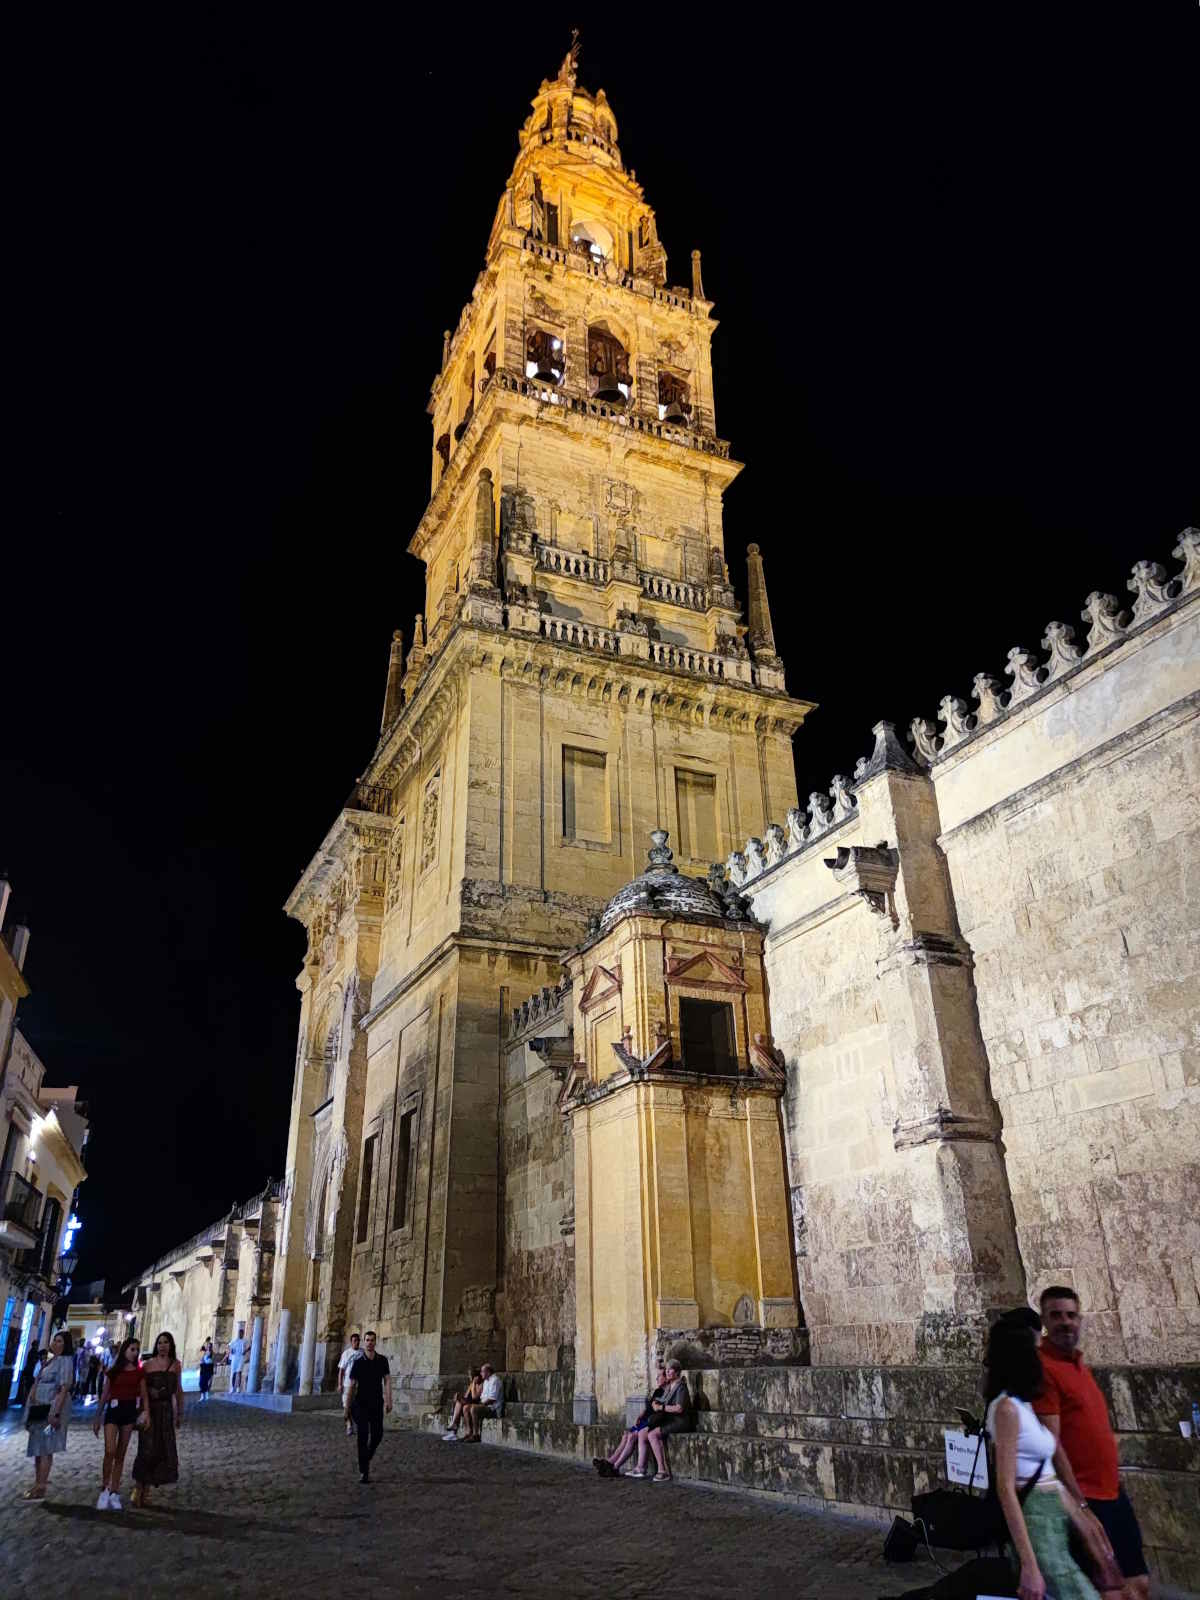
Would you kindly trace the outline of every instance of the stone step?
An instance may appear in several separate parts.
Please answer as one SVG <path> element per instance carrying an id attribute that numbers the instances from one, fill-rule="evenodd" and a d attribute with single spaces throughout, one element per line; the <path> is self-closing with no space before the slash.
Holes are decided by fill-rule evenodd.
<path id="1" fill-rule="evenodd" d="M 942 1457 L 915 1451 L 888 1450 L 708 1432 L 672 1436 L 669 1447 L 670 1470 L 680 1479 L 752 1491 L 780 1494 L 828 1509 L 851 1509 L 881 1521 L 898 1511 L 911 1512 L 911 1494 L 936 1485 Z M 618 1426 L 517 1420 L 507 1417 L 483 1422 L 484 1443 L 572 1459 L 589 1464 L 594 1457 L 609 1454 L 621 1438 Z"/>

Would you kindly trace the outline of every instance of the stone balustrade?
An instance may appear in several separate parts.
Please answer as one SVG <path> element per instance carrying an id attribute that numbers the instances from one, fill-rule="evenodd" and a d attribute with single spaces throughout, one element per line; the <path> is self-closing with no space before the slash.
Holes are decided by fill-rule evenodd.
<path id="1" fill-rule="evenodd" d="M 611 654 L 619 653 L 618 636 L 610 630 L 573 619 L 544 614 L 540 618 L 540 633 L 545 637 L 556 642 Z"/>
<path id="2" fill-rule="evenodd" d="M 740 663 L 725 658 L 717 654 L 685 646 L 678 646 L 651 641 L 649 648 L 651 661 L 678 671 L 683 671 L 722 680 L 739 676 L 734 670 Z M 747 672 L 746 681 L 750 678 Z"/>
<path id="3" fill-rule="evenodd" d="M 646 598 L 703 611 L 708 607 L 708 595 L 705 587 L 639 568 L 639 575 Z"/>
<path id="4" fill-rule="evenodd" d="M 599 585 L 606 585 L 610 578 L 610 563 L 605 559 L 594 557 L 586 553 L 570 551 L 539 542 L 536 547 L 537 564 L 540 569 Z"/>
<path id="5" fill-rule="evenodd" d="M 495 387 L 544 403 L 559 406 L 565 411 L 615 423 L 636 433 L 646 434 L 725 459 L 730 455 L 730 442 L 685 427 L 630 412 L 626 405 L 617 405 L 587 397 L 569 394 L 556 385 L 531 379 L 503 369 L 497 369 Z"/>

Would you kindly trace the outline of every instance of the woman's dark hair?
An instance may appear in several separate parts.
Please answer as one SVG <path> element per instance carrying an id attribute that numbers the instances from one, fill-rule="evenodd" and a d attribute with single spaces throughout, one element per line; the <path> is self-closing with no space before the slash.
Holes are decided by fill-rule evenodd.
<path id="1" fill-rule="evenodd" d="M 986 1375 L 985 1398 L 989 1402 L 1002 1392 L 1019 1399 L 1031 1400 L 1041 1393 L 1043 1384 L 1042 1369 L 1032 1329 L 1019 1323 L 1002 1321 L 995 1324 L 989 1332 L 985 1362 Z"/>
<path id="2" fill-rule="evenodd" d="M 54 1337 L 60 1337 L 64 1340 L 63 1351 L 63 1355 L 72 1356 L 74 1353 L 74 1342 L 71 1332 L 65 1328 L 55 1330 L 50 1342 L 51 1346 Z"/>
<path id="3" fill-rule="evenodd" d="M 169 1362 L 174 1363 L 177 1358 L 175 1342 L 170 1332 L 163 1330 L 155 1339 L 153 1350 L 155 1355 L 157 1355 L 157 1348 L 159 1341 L 165 1338 L 168 1342 L 169 1346 Z"/>
<path id="4" fill-rule="evenodd" d="M 126 1339 L 119 1348 L 117 1356 L 110 1370 L 111 1373 L 115 1373 L 127 1366 L 136 1364 L 128 1358 L 128 1352 L 131 1345 L 137 1345 L 140 1353 L 140 1341 L 136 1338 L 132 1337 Z"/>

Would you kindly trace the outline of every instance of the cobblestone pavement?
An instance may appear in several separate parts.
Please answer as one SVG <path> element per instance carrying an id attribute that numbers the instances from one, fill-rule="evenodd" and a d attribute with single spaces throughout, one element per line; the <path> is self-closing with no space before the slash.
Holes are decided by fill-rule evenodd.
<path id="1" fill-rule="evenodd" d="M 66 1452 L 56 1458 L 47 1501 L 23 1503 L 19 1494 L 33 1480 L 22 1431 L 0 1427 L 0 1596 L 47 1592 L 89 1600 L 132 1597 L 254 1596 L 258 1600 L 392 1593 L 408 1596 L 482 1593 L 536 1597 L 728 1596 L 737 1592 L 871 1600 L 928 1582 L 936 1575 L 926 1560 L 891 1569 L 880 1560 L 881 1532 L 869 1525 L 800 1510 L 782 1502 L 684 1485 L 601 1481 L 582 1467 L 486 1446 L 446 1445 L 435 1437 L 389 1427 L 376 1458 L 372 1486 L 359 1485 L 352 1442 L 337 1412 L 281 1416 L 217 1402 L 191 1406 L 180 1439 L 181 1478 L 176 1488 L 157 1490 L 152 1508 L 113 1514 L 95 1511 L 103 1447 L 91 1432 L 91 1413 L 77 1406 Z"/>

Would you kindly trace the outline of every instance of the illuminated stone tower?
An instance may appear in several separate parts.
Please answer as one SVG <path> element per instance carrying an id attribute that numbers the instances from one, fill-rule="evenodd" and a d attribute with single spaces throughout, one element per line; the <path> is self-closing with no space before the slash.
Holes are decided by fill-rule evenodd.
<path id="1" fill-rule="evenodd" d="M 761 556 L 753 550 L 750 625 L 743 625 L 723 553 L 722 496 L 740 468 L 716 433 L 710 345 L 714 325 L 693 251 L 690 287 L 670 287 L 654 213 L 622 158 L 609 102 L 578 87 L 574 51 L 538 92 L 488 238 L 484 268 L 452 334 L 431 392 L 431 499 L 408 548 L 426 567 L 426 600 L 405 660 L 399 635 L 392 643 L 381 737 L 361 781 L 286 905 L 309 931 L 288 1155 L 288 1191 L 264 1354 L 264 1375 L 322 1387 L 348 1328 L 372 1326 L 412 1387 L 504 1350 L 505 1305 L 520 1289 L 500 1282 L 505 1230 L 499 1193 L 503 1038 L 512 1009 L 560 978 L 562 955 L 586 937 L 590 918 L 641 869 L 650 830 L 668 829 L 680 868 L 699 876 L 796 803 L 790 741 L 809 705 L 788 697 L 771 627 Z"/>

